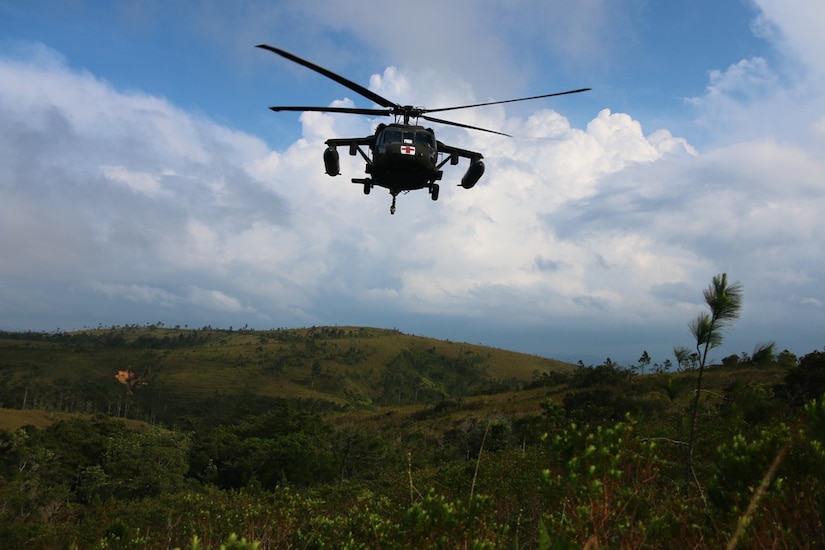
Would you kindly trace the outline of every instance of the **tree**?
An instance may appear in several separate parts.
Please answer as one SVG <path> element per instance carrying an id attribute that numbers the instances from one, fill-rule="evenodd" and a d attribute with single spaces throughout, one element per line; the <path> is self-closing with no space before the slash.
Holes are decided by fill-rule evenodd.
<path id="1" fill-rule="evenodd" d="M 775 342 L 771 341 L 757 344 L 751 356 L 751 363 L 758 365 L 762 365 L 774 362 L 776 359 L 775 346 Z"/>
<path id="2" fill-rule="evenodd" d="M 695 479 L 693 467 L 693 459 L 696 440 L 696 421 L 700 396 L 702 388 L 702 378 L 709 351 L 717 347 L 723 342 L 723 331 L 739 318 L 742 304 L 743 286 L 738 282 L 729 283 L 726 272 L 713 277 L 712 283 L 703 292 L 705 301 L 710 311 L 701 313 L 689 323 L 690 332 L 696 338 L 696 352 L 699 357 L 697 384 L 690 411 L 690 425 L 685 477 L 686 490 L 691 476 Z"/>
<path id="3" fill-rule="evenodd" d="M 776 359 L 779 366 L 785 369 L 789 369 L 795 367 L 797 364 L 798 360 L 795 354 L 786 349 L 785 349 L 777 355 Z"/>
<path id="4" fill-rule="evenodd" d="M 777 385 L 775 389 L 777 396 L 783 399 L 793 406 L 798 407 L 815 398 L 825 398 L 825 350 L 808 353 L 800 358 L 797 366 L 791 368 L 783 380 L 783 384 Z"/>
<path id="5" fill-rule="evenodd" d="M 735 354 L 730 354 L 732 355 L 727 356 L 722 359 L 722 365 L 727 366 L 735 366 L 740 363 L 740 359 L 739 355 Z"/>
<path id="6" fill-rule="evenodd" d="M 92 476 L 96 489 L 106 488 L 109 493 L 117 498 L 134 499 L 153 497 L 178 490 L 184 485 L 186 473 L 189 468 L 190 435 L 183 433 L 154 429 L 145 433 L 125 433 L 111 438 L 103 460 L 102 468 L 93 470 Z"/>
<path id="7" fill-rule="evenodd" d="M 647 351 L 645 350 L 642 355 L 639 359 L 638 362 L 641 374 L 644 375 L 645 373 L 645 369 L 651 364 L 651 359 Z"/>
<path id="8" fill-rule="evenodd" d="M 674 346 L 673 351 L 675 357 L 677 361 L 677 370 L 681 371 L 687 369 L 690 364 L 690 349 L 686 347 L 682 346 Z"/>

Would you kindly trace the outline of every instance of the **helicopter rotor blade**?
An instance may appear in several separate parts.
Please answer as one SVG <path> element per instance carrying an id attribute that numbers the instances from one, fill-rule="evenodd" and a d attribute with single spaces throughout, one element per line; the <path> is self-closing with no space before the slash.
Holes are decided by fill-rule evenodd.
<path id="1" fill-rule="evenodd" d="M 342 113 L 368 115 L 391 116 L 391 111 L 383 109 L 357 108 L 341 107 L 299 106 L 272 106 L 268 108 L 275 112 L 307 112 Z"/>
<path id="2" fill-rule="evenodd" d="M 438 112 L 471 108 L 493 105 L 509 103 L 525 101 L 558 96 L 590 91 L 590 88 L 581 88 L 583 89 L 578 89 L 555 93 L 534 96 L 521 98 L 489 102 L 466 105 L 442 108 L 430 109 L 423 109 L 422 112 Z"/>
<path id="3" fill-rule="evenodd" d="M 480 127 L 470 125 L 453 121 L 446 120 L 428 116 L 426 115 L 420 115 L 420 117 L 426 120 L 437 123 L 471 129 L 504 136 L 508 137 L 512 137 L 511 135 L 501 132 Z"/>
<path id="4" fill-rule="evenodd" d="M 379 105 L 388 108 L 398 108 L 397 104 L 344 77 L 311 62 L 303 59 L 286 51 L 266 44 L 261 44 L 256 47 L 267 50 L 314 71 L 333 80 Z"/>

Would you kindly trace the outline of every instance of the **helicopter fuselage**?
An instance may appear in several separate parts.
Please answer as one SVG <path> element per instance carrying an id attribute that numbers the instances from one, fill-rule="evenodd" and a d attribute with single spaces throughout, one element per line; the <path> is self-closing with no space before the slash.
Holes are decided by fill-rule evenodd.
<path id="1" fill-rule="evenodd" d="M 438 153 L 437 144 L 433 131 L 420 126 L 395 124 L 379 125 L 375 133 L 375 143 L 371 146 L 372 162 L 367 164 L 366 171 L 370 175 L 374 185 L 402 191 L 421 189 L 431 185 L 442 177 L 442 171 L 437 168 Z"/>
<path id="2" fill-rule="evenodd" d="M 347 146 L 350 155 L 360 154 L 366 162 L 365 172 L 370 176 L 366 178 L 353 178 L 351 182 L 363 185 L 364 193 L 368 195 L 373 186 L 385 187 L 394 198 L 398 193 L 427 188 L 433 200 L 437 200 L 439 193 L 438 181 L 443 177 L 442 166 L 448 162 L 455 166 L 462 156 L 471 160 L 471 164 L 460 185 L 467 189 L 472 188 L 484 172 L 482 154 L 445 145 L 437 140 L 432 129 L 417 125 L 396 123 L 378 125 L 373 135 L 365 138 L 336 138 L 325 141 L 328 147 L 324 154 L 324 161 L 327 175 L 336 176 L 341 172 L 337 146 Z M 361 147 L 368 148 L 366 153 Z"/>

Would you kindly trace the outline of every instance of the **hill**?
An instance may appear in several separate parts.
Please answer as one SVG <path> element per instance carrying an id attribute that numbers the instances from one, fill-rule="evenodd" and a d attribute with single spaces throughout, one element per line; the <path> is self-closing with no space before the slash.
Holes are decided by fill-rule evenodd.
<path id="1" fill-rule="evenodd" d="M 249 407 L 259 408 L 276 399 L 300 399 L 315 402 L 322 408 L 416 404 L 519 388 L 544 372 L 572 373 L 573 365 L 540 357 L 476 345 L 443 341 L 382 329 L 359 327 L 318 327 L 264 331 L 168 328 L 153 326 L 131 326 L 63 333 L 0 333 L 0 406 L 91 413 L 100 412 L 146 420 L 172 422 L 182 415 L 197 415 L 220 410 L 229 402 L 244 401 Z"/>

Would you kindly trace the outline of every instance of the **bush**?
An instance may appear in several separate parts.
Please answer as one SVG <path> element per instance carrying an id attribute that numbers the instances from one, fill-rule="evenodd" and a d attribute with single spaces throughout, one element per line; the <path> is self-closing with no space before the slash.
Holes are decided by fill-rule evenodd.
<path id="1" fill-rule="evenodd" d="M 814 351 L 800 358 L 797 366 L 792 368 L 784 378 L 783 383 L 775 387 L 776 395 L 793 406 L 798 407 L 813 399 L 820 398 L 825 392 L 825 351 Z"/>

